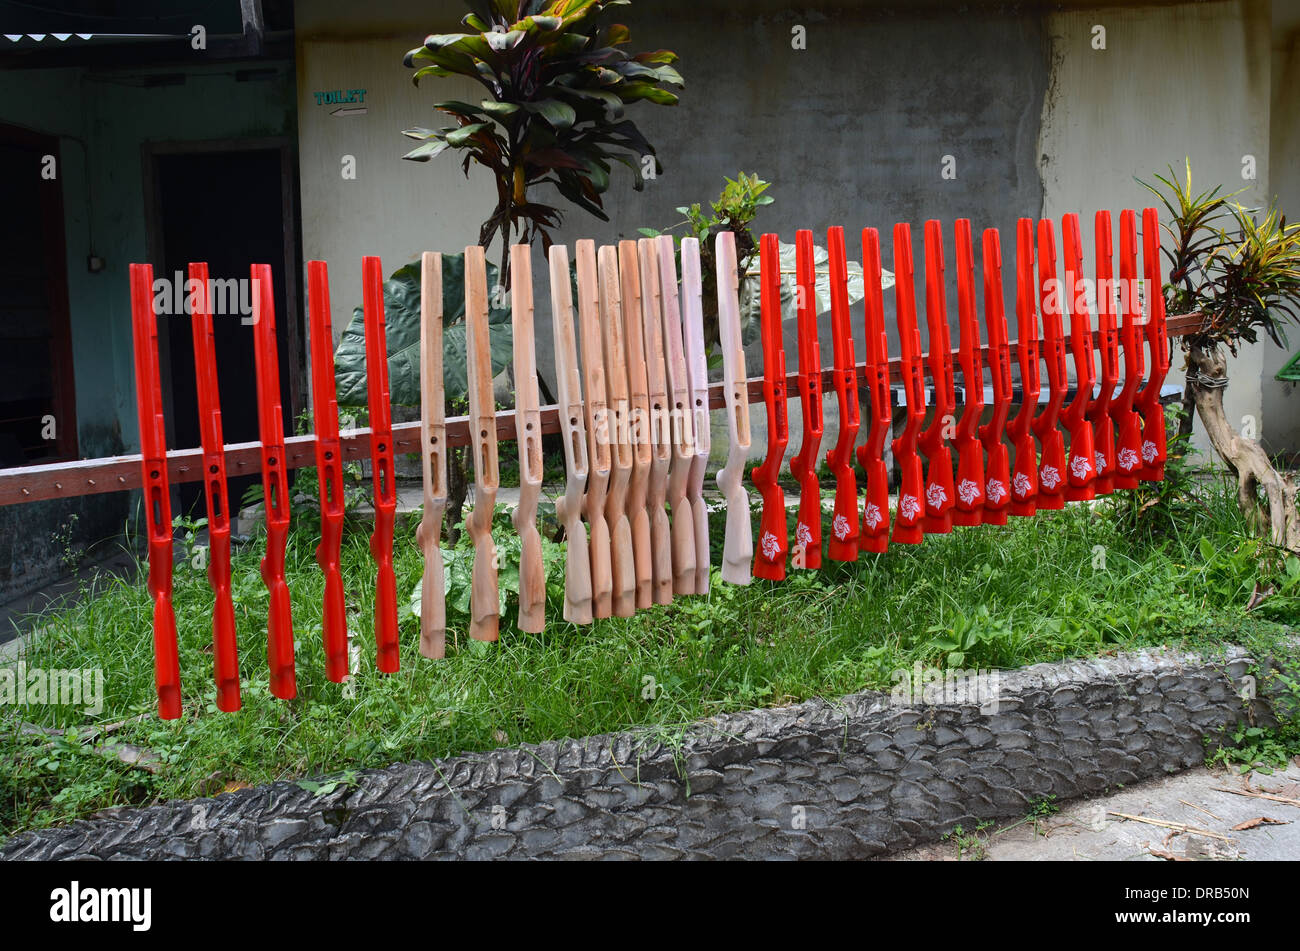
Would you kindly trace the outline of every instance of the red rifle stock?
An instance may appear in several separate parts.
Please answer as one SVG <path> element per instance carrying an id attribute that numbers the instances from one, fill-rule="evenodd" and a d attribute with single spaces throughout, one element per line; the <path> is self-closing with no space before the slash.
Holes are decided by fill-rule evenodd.
<path id="1" fill-rule="evenodd" d="M 149 264 L 130 264 L 134 363 L 140 440 L 144 514 L 148 532 L 149 590 L 153 600 L 153 633 L 155 660 L 155 683 L 161 719 L 178 719 L 182 712 L 177 636 L 172 599 L 173 542 L 166 458 L 165 429 L 159 372 L 156 318 L 154 312 L 153 270 Z"/>
<path id="2" fill-rule="evenodd" d="M 767 415 L 768 447 L 766 460 L 752 470 L 751 477 L 764 502 L 752 572 L 757 577 L 775 580 L 784 579 L 788 540 L 783 491 L 777 481 L 788 440 L 788 424 L 785 387 L 786 372 L 781 329 L 780 286 L 780 266 L 777 234 L 763 234 L 760 247 L 761 297 L 761 335 L 764 360 L 763 390 Z"/>
<path id="3" fill-rule="evenodd" d="M 986 453 L 985 486 L 983 523 L 997 525 L 1007 525 L 1007 508 L 1010 496 L 1010 473 L 1008 448 L 1003 440 L 1013 394 L 1007 323 L 1004 307 L 1001 269 L 1002 265 L 999 234 L 996 229 L 985 229 L 982 236 L 984 308 L 989 347 L 993 400 L 992 418 L 978 429 Z"/>
<path id="4" fill-rule="evenodd" d="M 921 461 L 918 454 L 919 433 L 926 413 L 924 373 L 921 361 L 921 344 L 915 305 L 914 271 L 910 227 L 907 223 L 896 223 L 893 233 L 897 324 L 899 331 L 901 354 L 901 373 L 906 399 L 906 420 L 903 430 L 892 442 L 892 451 L 900 470 L 899 502 L 892 540 L 901 544 L 920 544 L 924 534 L 920 521 L 923 510 L 924 481 Z"/>
<path id="5" fill-rule="evenodd" d="M 1120 300 L 1124 314 L 1121 334 L 1124 356 L 1124 383 L 1119 396 L 1109 409 L 1118 433 L 1114 486 L 1118 489 L 1130 489 L 1138 487 L 1142 444 L 1141 417 L 1135 410 L 1135 399 L 1145 374 L 1145 361 L 1141 306 L 1137 293 L 1136 216 L 1132 209 L 1120 212 Z"/>
<path id="6" fill-rule="evenodd" d="M 1164 412 L 1160 392 L 1170 365 L 1161 269 L 1158 211 L 1153 207 L 1143 210 L 1143 258 L 1147 311 L 1146 335 L 1151 354 L 1151 375 L 1146 385 L 1138 395 L 1137 404 L 1143 420 L 1141 453 L 1143 466 L 1138 475 L 1142 481 L 1163 481 L 1166 456 L 1166 432 Z"/>
<path id="7" fill-rule="evenodd" d="M 828 554 L 833 561 L 856 561 L 859 553 L 858 542 L 859 526 L 856 479 L 853 467 L 854 449 L 860 424 L 855 357 L 848 300 L 846 252 L 843 229 L 837 226 L 828 229 L 829 283 L 831 303 L 834 380 L 839 412 L 839 430 L 835 447 L 827 454 L 827 463 L 836 480 L 836 486 Z"/>
<path id="8" fill-rule="evenodd" d="M 951 451 L 944 431 L 954 424 L 955 397 L 950 338 L 947 320 L 944 278 L 944 257 L 940 222 L 932 219 L 925 223 L 924 241 L 926 257 L 926 316 L 929 335 L 928 365 L 935 393 L 934 413 L 930 425 L 920 434 L 919 445 L 928 462 L 926 474 L 924 532 L 941 534 L 951 532 L 954 485 Z"/>
<path id="9" fill-rule="evenodd" d="M 231 591 L 231 537 L 224 457 L 224 447 L 212 317 L 209 299 L 209 271 L 206 263 L 189 263 L 192 308 L 191 313 L 197 396 L 209 538 L 208 577 L 214 596 L 213 629 L 214 665 L 217 708 L 228 713 L 241 708 L 238 654 L 234 613 Z M 268 645 L 272 675 L 276 672 L 275 658 Z"/>
<path id="10" fill-rule="evenodd" d="M 1062 321 L 1061 292 L 1057 272 L 1054 229 L 1049 218 L 1038 222 L 1038 261 L 1039 289 L 1043 328 L 1043 345 L 1042 356 L 1047 366 L 1049 401 L 1044 409 L 1034 421 L 1034 429 L 1041 447 L 1037 507 L 1041 509 L 1060 509 L 1064 507 L 1063 492 L 1066 466 L 1063 434 L 1056 425 L 1068 387 L 1065 344 Z"/>
<path id="11" fill-rule="evenodd" d="M 984 451 L 977 432 L 984 407 L 980 332 L 975 290 L 973 245 L 969 219 L 958 219 L 955 224 L 955 251 L 957 274 L 960 336 L 959 359 L 965 393 L 965 406 L 953 442 L 958 454 L 958 463 L 952 519 L 954 525 L 969 526 L 982 524 L 985 498 Z"/>
<path id="12" fill-rule="evenodd" d="M 283 671 L 286 658 L 292 663 L 294 641 L 290 594 L 285 577 L 285 557 L 289 528 L 289 496 L 284 458 L 284 442 L 274 304 L 274 290 L 270 265 L 253 264 L 250 268 L 254 300 L 258 302 L 255 318 L 255 367 L 258 390 L 259 431 L 261 443 L 262 474 L 267 540 L 266 553 L 261 563 L 261 574 L 269 594 L 268 623 L 268 656 L 274 656 L 271 671 Z"/>
<path id="13" fill-rule="evenodd" d="M 888 473 L 882 454 L 892 426 L 888 347 L 884 322 L 880 243 L 877 228 L 864 228 L 862 232 L 863 257 L 866 382 L 871 396 L 872 418 L 865 444 L 857 448 L 857 458 L 866 473 L 863 510 L 859 539 L 859 549 L 864 552 L 882 553 L 887 549 L 889 538 Z"/>
<path id="14" fill-rule="evenodd" d="M 791 471 L 802 488 L 795 533 L 794 566 L 815 570 L 822 566 L 822 536 L 820 488 L 815 468 L 824 431 L 821 380 L 821 364 L 817 326 L 813 235 L 810 230 L 799 230 L 796 235 L 796 290 L 799 368 L 797 377 L 801 403 L 803 428 L 800 450 L 791 460 Z"/>
<path id="15" fill-rule="evenodd" d="M 1095 237 L 1100 378 L 1099 393 L 1088 406 L 1088 416 L 1093 428 L 1094 458 L 1096 469 L 1094 488 L 1097 494 L 1112 494 L 1114 487 L 1115 463 L 1115 429 L 1111 414 L 1111 406 L 1119 376 L 1118 361 L 1118 333 L 1113 291 L 1114 283 L 1112 225 L 1110 211 L 1102 210 L 1095 214 Z"/>
<path id="16" fill-rule="evenodd" d="M 1074 356 L 1076 385 L 1075 397 L 1061 413 L 1061 421 L 1070 434 L 1070 449 L 1064 499 L 1071 501 L 1081 501 L 1095 498 L 1094 482 L 1096 474 L 1093 428 L 1087 416 L 1096 380 L 1093 356 L 1093 341 L 1088 301 L 1080 280 L 1083 276 L 1082 247 L 1077 214 L 1063 215 L 1062 228 L 1065 281 L 1063 291 L 1064 311 L 1070 314 L 1070 348 Z"/>
<path id="17" fill-rule="evenodd" d="M 1008 506 L 1009 513 L 1018 516 L 1031 516 L 1036 512 L 1038 487 L 1037 458 L 1033 432 L 1033 422 L 1041 389 L 1039 360 L 1037 303 L 1034 287 L 1034 237 L 1032 219 L 1020 218 L 1017 227 L 1017 298 L 1018 356 L 1022 394 L 1020 410 L 1006 429 L 1016 452 L 1011 484 L 1011 500 Z"/>
<path id="18" fill-rule="evenodd" d="M 386 674 L 399 671 L 398 627 L 395 576 L 392 562 L 396 498 L 393 471 L 392 438 L 384 307 L 382 266 L 379 257 L 367 256 L 363 258 L 363 303 L 374 504 L 374 529 L 370 541 L 370 548 L 377 567 L 374 618 L 378 669 Z"/>
<path id="19" fill-rule="evenodd" d="M 308 266 L 310 322 L 310 342 L 315 459 L 317 465 L 321 512 L 321 538 L 316 549 L 316 560 L 324 575 L 323 628 L 326 674 L 330 682 L 341 683 L 348 677 L 349 667 L 344 589 L 341 571 L 341 547 L 345 514 L 333 347 L 327 264 L 322 261 L 309 261 Z"/>

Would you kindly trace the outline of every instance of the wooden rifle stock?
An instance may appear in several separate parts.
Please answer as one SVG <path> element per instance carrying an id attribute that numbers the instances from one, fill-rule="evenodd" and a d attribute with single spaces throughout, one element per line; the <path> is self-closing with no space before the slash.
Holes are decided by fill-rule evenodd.
<path id="1" fill-rule="evenodd" d="M 673 450 L 665 362 L 665 342 L 662 313 L 661 280 L 656 240 L 644 238 L 637 243 L 641 284 L 641 331 L 647 380 L 648 414 L 641 436 L 648 441 L 651 455 L 647 487 L 646 506 L 649 523 L 651 562 L 651 596 L 654 604 L 669 604 L 673 596 L 672 534 L 666 505 Z"/>
<path id="2" fill-rule="evenodd" d="M 520 471 L 520 497 L 511 519 L 521 541 L 518 623 L 520 631 L 539 633 L 545 628 L 546 579 L 542 556 L 541 538 L 537 526 L 537 511 L 542 483 L 542 458 L 539 389 L 537 379 L 534 333 L 534 313 L 530 245 L 518 244 L 510 248 L 513 365 L 516 396 L 515 422 Z"/>
<path id="3" fill-rule="evenodd" d="M 888 472 L 883 455 L 892 425 L 892 408 L 888 348 L 883 307 L 881 251 L 878 230 L 864 227 L 862 234 L 864 290 L 864 330 L 867 385 L 871 396 L 872 417 L 866 441 L 857 451 L 857 459 L 866 472 L 863 512 L 859 542 L 860 551 L 878 553 L 887 551 L 889 539 Z"/>
<path id="4" fill-rule="evenodd" d="M 1112 494 L 1114 487 L 1115 463 L 1115 428 L 1110 409 L 1119 379 L 1118 352 L 1119 335 L 1115 311 L 1112 227 L 1110 211 L 1096 211 L 1094 222 L 1097 284 L 1097 305 L 1100 377 L 1099 391 L 1088 407 L 1088 417 L 1092 426 L 1096 473 L 1093 485 L 1097 494 Z"/>
<path id="5" fill-rule="evenodd" d="M 751 443 L 748 408 L 747 378 L 739 322 L 738 278 L 734 233 L 725 230 L 715 236 L 715 253 L 718 311 L 729 434 L 727 462 L 715 478 L 726 500 L 727 514 L 721 575 L 724 580 L 734 584 L 748 584 L 752 576 L 753 542 L 750 518 L 750 499 L 743 483 L 743 473 Z"/>
<path id="6" fill-rule="evenodd" d="M 592 576 L 587 530 L 583 523 L 584 505 L 583 493 L 589 470 L 582 391 L 573 318 L 573 293 L 570 278 L 568 253 L 565 245 L 555 244 L 549 249 L 549 267 L 554 349 L 561 432 L 566 462 L 566 491 L 556 502 L 556 515 L 565 532 L 566 557 L 564 619 L 574 624 L 589 624 L 592 619 Z"/>
<path id="7" fill-rule="evenodd" d="M 811 230 L 799 230 L 796 234 L 796 296 L 798 351 L 798 383 L 803 427 L 799 451 L 791 459 L 790 468 L 801 489 L 791 562 L 795 568 L 820 569 L 822 562 L 822 528 L 820 486 L 816 471 L 824 429 L 821 378 L 821 363 L 817 324 L 813 234 Z"/>
<path id="8" fill-rule="evenodd" d="M 190 263 L 189 268 L 190 285 L 197 288 L 191 314 L 196 376 L 196 388 L 203 459 L 205 500 L 207 509 L 209 545 L 208 578 L 214 597 L 213 628 L 214 667 L 217 708 L 226 712 L 239 710 L 241 705 L 238 657 L 234 611 L 231 593 L 231 538 L 224 455 L 224 447 L 212 317 L 209 298 L 209 271 L 206 263 Z M 273 691 L 285 688 L 280 656 L 283 646 L 268 638 L 268 659 Z M 294 697 L 293 646 L 291 640 L 288 646 L 288 698 Z"/>
<path id="9" fill-rule="evenodd" d="M 1038 222 L 1038 266 L 1039 292 L 1043 329 L 1043 343 L 1042 356 L 1046 364 L 1049 392 L 1049 402 L 1033 423 L 1041 448 L 1036 506 L 1041 509 L 1060 509 L 1064 507 L 1063 493 L 1066 465 L 1063 435 L 1057 425 L 1061 407 L 1068 389 L 1065 343 L 1062 322 L 1061 294 L 1057 268 L 1054 229 L 1049 218 Z"/>
<path id="10" fill-rule="evenodd" d="M 904 427 L 892 444 L 892 451 L 900 470 L 899 501 L 892 540 L 901 544 L 920 544 L 924 533 L 920 520 L 924 510 L 924 480 L 921 461 L 918 454 L 919 433 L 926 413 L 924 375 L 921 359 L 921 344 L 916 312 L 914 270 L 910 225 L 897 222 L 893 232 L 897 322 L 900 338 L 901 372 L 906 400 L 906 419 Z"/>
<path id="11" fill-rule="evenodd" d="M 955 258 L 957 273 L 960 336 L 959 359 L 965 393 L 965 404 L 953 441 L 958 457 L 954 507 L 952 513 L 953 525 L 974 526 L 982 523 L 985 498 L 985 472 L 983 447 L 978 434 L 979 423 L 984 409 L 980 329 L 975 289 L 973 243 L 969 219 L 958 219 L 955 225 Z"/>
<path id="12" fill-rule="evenodd" d="M 853 468 L 854 448 L 860 426 L 856 365 L 848 301 L 846 252 L 843 229 L 836 225 L 828 230 L 828 263 L 831 306 L 834 379 L 839 415 L 839 430 L 835 446 L 827 455 L 827 463 L 836 480 L 830 536 L 828 540 L 828 556 L 835 561 L 855 561 L 859 553 L 859 530 L 856 476 Z"/>
<path id="13" fill-rule="evenodd" d="M 1038 473 L 1033 423 L 1041 390 L 1038 338 L 1039 330 L 1034 274 L 1035 248 L 1032 219 L 1020 218 L 1017 227 L 1017 299 L 1018 355 L 1022 394 L 1020 410 L 1007 428 L 1015 451 L 1015 456 L 1011 487 L 1012 497 L 1008 510 L 1011 515 L 1032 516 L 1037 509 Z"/>
<path id="14" fill-rule="evenodd" d="M 1081 239 L 1077 214 L 1070 213 L 1062 217 L 1062 240 L 1065 271 L 1065 282 L 1062 292 L 1064 308 L 1070 315 L 1070 347 L 1074 357 L 1076 385 L 1075 397 L 1062 412 L 1061 421 L 1070 434 L 1067 480 L 1063 495 L 1068 502 L 1095 499 L 1094 483 L 1096 472 L 1093 427 L 1087 416 L 1096 379 L 1093 355 L 1093 341 L 1088 301 L 1080 283 L 1083 273 Z"/>
<path id="15" fill-rule="evenodd" d="M 609 416 L 606 426 L 607 437 L 612 443 L 612 471 L 605 503 L 606 520 L 610 527 L 610 561 L 612 588 L 612 608 L 614 616 L 629 617 L 635 612 L 637 604 L 637 582 L 632 525 L 628 510 L 628 501 L 634 465 L 633 449 L 629 440 L 629 417 L 630 407 L 618 248 L 603 245 L 598 252 L 601 298 L 601 318 Z"/>
<path id="16" fill-rule="evenodd" d="M 151 265 L 132 263 L 130 267 L 133 345 L 138 418 L 141 444 L 141 466 L 144 514 L 148 533 L 148 587 L 153 603 L 153 632 L 155 667 L 155 686 L 161 719 L 178 719 L 182 713 L 177 637 L 172 596 L 173 541 L 165 443 L 165 424 L 161 398 L 156 317 L 154 311 L 153 271 Z"/>
<path id="17" fill-rule="evenodd" d="M 421 583 L 420 654 L 427 658 L 436 659 L 444 657 L 446 632 L 444 568 L 440 545 L 443 521 L 448 500 L 443 355 L 443 290 L 441 253 L 423 252 L 421 259 L 421 334 L 420 338 L 421 446 L 423 496 L 422 516 L 416 534 L 424 559 L 424 570 Z"/>
<path id="18" fill-rule="evenodd" d="M 500 610 L 496 550 L 492 535 L 492 528 L 498 485 L 498 454 L 488 316 L 488 293 L 484 249 L 480 246 L 466 247 L 464 258 L 467 355 L 467 373 L 475 482 L 474 508 L 466 518 L 466 526 L 474 546 L 469 635 L 476 640 L 493 641 L 498 639 Z"/>
<path id="19" fill-rule="evenodd" d="M 761 295 L 761 336 L 764 366 L 763 388 L 768 436 L 767 455 L 763 462 L 752 469 L 751 477 L 763 500 L 757 548 L 752 572 L 755 576 L 771 580 L 784 579 L 788 541 L 784 494 L 778 480 L 788 439 L 788 423 L 785 386 L 785 364 L 781 328 L 779 243 L 775 234 L 763 234 L 760 241 Z"/>
<path id="20" fill-rule="evenodd" d="M 611 416 L 607 402 L 607 378 L 603 351 L 602 314 L 604 303 L 597 267 L 597 255 L 594 242 L 586 238 L 575 244 L 577 285 L 586 414 L 588 476 L 583 505 L 590 529 L 589 543 L 593 618 L 611 617 L 613 587 L 611 541 L 611 531 L 606 515 L 607 497 L 613 470 L 610 423 Z"/>
<path id="21" fill-rule="evenodd" d="M 655 240 L 659 266 L 669 431 L 667 435 L 672 451 L 667 487 L 667 501 L 671 510 L 671 553 L 672 591 L 679 596 L 696 592 L 697 567 L 694 513 L 686 495 L 687 483 L 696 454 L 694 424 L 679 295 L 676 263 L 672 238 L 664 234 Z"/>
<path id="22" fill-rule="evenodd" d="M 1160 392 L 1170 366 L 1163 287 L 1158 214 L 1156 208 L 1145 208 L 1143 212 L 1142 239 L 1147 311 L 1146 332 L 1150 352 L 1151 376 L 1137 397 L 1136 403 L 1143 420 L 1141 453 L 1143 465 L 1137 476 L 1144 481 L 1163 481 L 1166 454 L 1166 430 L 1164 410 Z"/>
<path id="23" fill-rule="evenodd" d="M 951 452 L 948 442 L 948 430 L 954 425 L 955 397 L 950 338 L 947 319 L 942 228 L 936 219 L 925 223 L 924 240 L 926 259 L 926 316 L 929 335 L 928 364 L 935 394 L 934 413 L 929 426 L 921 433 L 919 444 L 928 461 L 926 476 L 924 530 L 927 534 L 951 532 L 954 485 Z"/>
<path id="24" fill-rule="evenodd" d="M 983 523 L 1005 526 L 1010 493 L 1010 463 L 1008 449 L 1003 439 L 1007 424 L 1013 392 L 1007 320 L 1004 307 L 1001 271 L 1002 263 L 999 232 L 995 229 L 985 229 L 982 238 L 985 321 L 989 347 L 993 398 L 992 418 L 978 430 L 987 457 L 986 461 Z"/>
<path id="25" fill-rule="evenodd" d="M 324 575 L 323 632 L 326 677 L 332 682 L 340 683 L 347 679 L 349 672 L 348 642 L 343 581 L 341 573 L 341 547 L 345 516 L 341 445 L 339 434 L 327 264 L 322 261 L 310 261 L 308 265 L 313 418 L 315 434 L 314 451 L 318 472 L 321 514 L 321 537 L 316 550 L 316 559 Z"/>
<path id="26" fill-rule="evenodd" d="M 1119 396 L 1110 409 L 1117 431 L 1115 488 L 1131 489 L 1138 487 L 1142 445 L 1141 417 L 1135 410 L 1135 400 L 1145 373 L 1145 363 L 1142 308 L 1137 292 L 1136 217 L 1134 210 L 1123 210 L 1120 217 L 1120 269 L 1121 305 L 1124 311 L 1121 334 L 1124 356 L 1124 382 Z"/>
<path id="27" fill-rule="evenodd" d="M 693 516 L 696 551 L 696 569 L 695 594 L 709 593 L 711 552 L 707 505 L 703 496 L 706 469 L 711 449 L 711 421 L 709 409 L 708 370 L 703 331 L 702 282 L 699 243 L 697 238 L 683 238 L 681 246 L 682 268 L 682 300 L 695 448 L 687 485 L 687 495 Z"/>

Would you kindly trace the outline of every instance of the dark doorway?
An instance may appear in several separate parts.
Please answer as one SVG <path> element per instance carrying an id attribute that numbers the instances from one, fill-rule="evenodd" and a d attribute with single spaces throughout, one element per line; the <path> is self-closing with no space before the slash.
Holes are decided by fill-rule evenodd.
<path id="1" fill-rule="evenodd" d="M 296 262 L 291 272 L 286 262 L 294 262 L 294 231 L 283 147 L 211 151 L 155 152 L 152 163 L 156 233 L 153 258 L 162 263 L 154 277 L 186 280 L 189 262 L 207 262 L 212 281 L 235 279 L 247 283 L 251 264 L 270 263 L 273 273 L 282 406 L 286 436 L 293 434 L 297 364 Z M 225 443 L 257 441 L 259 437 L 253 327 L 239 313 L 216 314 L 214 305 L 214 333 Z M 169 412 L 169 445 L 176 448 L 197 447 L 200 441 L 192 331 L 189 315 L 175 314 L 160 319 L 160 346 L 164 351 L 164 384 Z M 203 515 L 201 482 L 180 483 L 180 511 Z M 236 510 L 246 488 L 261 481 L 258 473 L 238 477 L 231 473 L 228 486 L 231 508 Z"/>
<path id="2" fill-rule="evenodd" d="M 76 458 L 77 430 L 69 322 L 62 180 L 58 139 L 17 128 L 0 125 L 0 205 L 5 209 L 5 226 L 0 229 L 0 467 Z"/>

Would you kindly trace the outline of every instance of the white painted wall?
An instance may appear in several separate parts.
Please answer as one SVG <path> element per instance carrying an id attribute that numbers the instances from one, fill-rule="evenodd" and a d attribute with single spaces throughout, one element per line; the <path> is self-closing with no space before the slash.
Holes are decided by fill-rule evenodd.
<path id="1" fill-rule="evenodd" d="M 1092 248 L 1091 219 L 1096 208 L 1140 208 L 1157 202 L 1138 182 L 1172 163 L 1178 170 L 1186 157 L 1191 159 L 1194 187 L 1223 183 L 1229 191 L 1248 186 L 1238 200 L 1250 206 L 1267 198 L 1270 162 L 1270 12 L 1268 2 L 1233 0 L 1226 2 L 1171 6 L 1112 7 L 1059 13 L 1049 16 L 1053 76 L 1043 105 L 1040 132 L 1040 171 L 1044 188 L 1044 216 L 1056 219 L 1070 211 L 1080 212 L 1085 246 Z M 1224 396 L 1228 417 L 1235 422 L 1247 415 L 1262 416 L 1263 344 L 1243 348 L 1229 368 L 1233 383 Z M 1256 157 L 1256 180 L 1242 180 L 1243 155 Z M 1181 356 L 1176 349 L 1169 381 L 1181 384 L 1184 377 Z M 1094 26 L 1105 27 L 1106 49 L 1093 49 Z M 1198 428 L 1197 448 L 1209 448 Z M 1092 254 L 1085 257 L 1085 269 L 1092 271 Z"/>

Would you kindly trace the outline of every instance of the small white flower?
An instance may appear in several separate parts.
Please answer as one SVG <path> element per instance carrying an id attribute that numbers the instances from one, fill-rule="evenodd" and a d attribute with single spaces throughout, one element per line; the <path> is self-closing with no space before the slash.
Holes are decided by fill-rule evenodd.
<path id="1" fill-rule="evenodd" d="M 1092 468 L 1087 457 L 1080 455 L 1074 455 L 1070 461 L 1070 469 L 1072 476 L 1076 479 L 1085 479 L 1092 470 Z"/>
<path id="2" fill-rule="evenodd" d="M 768 560 L 774 560 L 777 556 L 779 552 L 779 543 L 777 538 L 772 532 L 768 531 L 763 534 L 760 541 L 760 547 L 763 554 Z"/>
<path id="3" fill-rule="evenodd" d="M 967 479 L 963 479 L 957 486 L 957 494 L 960 500 L 965 504 L 970 505 L 979 497 L 979 487 L 974 481 Z"/>
<path id="4" fill-rule="evenodd" d="M 1143 460 L 1149 464 L 1153 463 L 1157 457 L 1158 451 L 1154 442 L 1148 440 L 1143 442 L 1141 451 Z"/>
<path id="5" fill-rule="evenodd" d="M 801 521 L 797 523 L 796 532 L 796 540 L 798 544 L 806 549 L 812 542 L 812 534 L 808 525 Z"/>
<path id="6" fill-rule="evenodd" d="M 996 504 L 1005 496 L 1006 492 L 1005 488 L 999 479 L 991 479 L 987 481 L 986 490 L 986 495 L 989 500 Z"/>
<path id="7" fill-rule="evenodd" d="M 1094 460 L 1097 473 L 1100 474 L 1106 470 L 1106 462 L 1104 454 L 1100 451 L 1095 451 Z"/>
<path id="8" fill-rule="evenodd" d="M 1056 467 L 1048 465 L 1044 465 L 1040 471 L 1040 482 L 1049 489 L 1053 488 L 1060 482 L 1060 474 Z"/>
<path id="9" fill-rule="evenodd" d="M 867 503 L 864 514 L 864 521 L 867 526 L 874 531 L 882 520 L 882 514 L 879 507 L 874 503 Z"/>
<path id="10" fill-rule="evenodd" d="M 1031 489 L 1029 477 L 1022 472 L 1016 473 L 1013 479 L 1013 488 L 1016 495 L 1022 497 L 1027 496 Z"/>
<path id="11" fill-rule="evenodd" d="M 946 493 L 941 485 L 937 483 L 930 483 L 926 489 L 926 498 L 928 507 L 936 509 L 940 508 L 947 499 Z"/>
<path id="12" fill-rule="evenodd" d="M 920 506 L 919 501 L 916 496 L 909 494 L 902 496 L 900 502 L 900 511 L 904 518 L 910 520 L 914 520 L 920 512 Z"/>
<path id="13" fill-rule="evenodd" d="M 1124 448 L 1119 451 L 1118 456 L 1118 464 L 1121 469 L 1127 472 L 1132 470 L 1137 467 L 1139 461 L 1137 453 L 1132 448 Z"/>
<path id="14" fill-rule="evenodd" d="M 844 540 L 848 535 L 850 531 L 850 525 L 848 519 L 842 514 L 836 514 L 832 523 L 832 529 L 837 539 Z"/>

